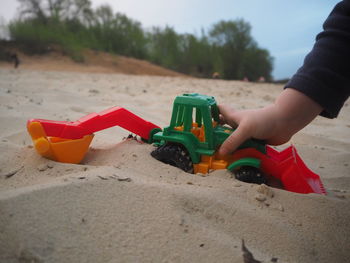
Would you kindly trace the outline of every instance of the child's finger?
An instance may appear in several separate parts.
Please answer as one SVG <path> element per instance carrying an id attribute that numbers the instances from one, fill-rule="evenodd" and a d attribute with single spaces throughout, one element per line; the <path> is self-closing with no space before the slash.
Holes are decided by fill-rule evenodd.
<path id="1" fill-rule="evenodd" d="M 242 125 L 241 125 L 226 139 L 219 149 L 219 154 L 224 155 L 229 154 L 236 150 L 241 144 L 251 137 L 249 130 L 246 126 Z"/>

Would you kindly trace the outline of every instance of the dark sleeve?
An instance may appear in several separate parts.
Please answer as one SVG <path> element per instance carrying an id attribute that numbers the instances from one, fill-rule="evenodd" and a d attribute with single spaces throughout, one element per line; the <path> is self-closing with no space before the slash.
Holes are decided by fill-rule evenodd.
<path id="1" fill-rule="evenodd" d="M 322 106 L 324 110 L 320 115 L 330 118 L 335 118 L 350 94 L 350 0 L 344 0 L 337 4 L 323 25 L 324 31 L 317 35 L 315 44 L 311 52 L 305 58 L 303 66 L 297 72 L 287 84 L 284 88 L 293 88 L 305 94 Z"/>

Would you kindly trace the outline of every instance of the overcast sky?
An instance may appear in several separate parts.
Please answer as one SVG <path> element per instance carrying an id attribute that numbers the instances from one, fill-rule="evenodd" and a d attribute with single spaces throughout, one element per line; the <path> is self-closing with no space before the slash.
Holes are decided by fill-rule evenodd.
<path id="1" fill-rule="evenodd" d="M 252 36 L 258 43 L 260 47 L 268 49 L 275 59 L 273 75 L 275 79 L 291 77 L 302 63 L 305 55 L 309 52 L 313 45 L 316 34 L 322 30 L 322 24 L 334 6 L 339 1 L 333 0 L 220 0 L 213 1 L 205 0 L 92 0 L 93 7 L 107 3 L 113 7 L 114 11 L 124 13 L 129 17 L 139 21 L 146 28 L 153 26 L 163 26 L 168 25 L 174 27 L 178 33 L 200 33 L 202 27 L 207 30 L 215 23 L 221 20 L 229 20 L 242 18 L 252 25 Z M 14 17 L 18 5 L 16 0 L 0 0 L 0 16 L 8 21 Z"/>

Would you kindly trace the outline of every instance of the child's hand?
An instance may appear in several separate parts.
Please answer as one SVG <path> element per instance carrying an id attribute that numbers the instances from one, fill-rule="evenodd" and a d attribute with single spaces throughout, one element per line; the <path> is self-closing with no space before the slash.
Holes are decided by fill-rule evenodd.
<path id="1" fill-rule="evenodd" d="M 283 91 L 274 104 L 261 109 L 237 111 L 226 105 L 219 105 L 221 120 L 225 123 L 236 129 L 226 140 L 219 149 L 220 154 L 228 154 L 232 152 L 246 140 L 252 138 L 266 140 L 267 144 L 278 145 L 288 142 L 293 135 L 312 121 L 322 110 L 321 106 L 305 95 L 296 90 L 288 88 Z"/>

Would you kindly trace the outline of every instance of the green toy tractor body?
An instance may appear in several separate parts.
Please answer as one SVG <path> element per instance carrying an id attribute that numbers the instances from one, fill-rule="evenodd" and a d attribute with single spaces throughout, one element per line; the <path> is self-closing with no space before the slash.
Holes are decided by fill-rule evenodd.
<path id="1" fill-rule="evenodd" d="M 174 103 L 171 121 L 169 126 L 164 128 L 164 130 L 156 133 L 153 136 L 154 141 L 160 141 L 159 146 L 166 144 L 174 144 L 181 145 L 188 153 L 193 163 L 196 164 L 200 162 L 202 155 L 213 156 L 218 148 L 235 129 L 220 125 L 219 111 L 214 97 L 192 93 L 176 97 Z M 246 148 L 248 147 L 255 148 L 265 154 L 265 144 L 260 141 L 254 140 L 248 140 L 238 148 Z"/>

